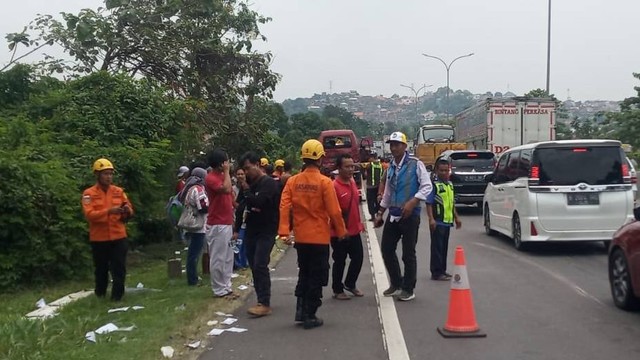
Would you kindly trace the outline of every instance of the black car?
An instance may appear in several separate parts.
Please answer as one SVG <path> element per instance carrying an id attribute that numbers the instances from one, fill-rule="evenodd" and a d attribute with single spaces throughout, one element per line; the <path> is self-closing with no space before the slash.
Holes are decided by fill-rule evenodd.
<path id="1" fill-rule="evenodd" d="M 485 190 L 487 186 L 487 175 L 492 174 L 496 161 L 496 157 L 494 153 L 484 150 L 447 150 L 440 155 L 438 159 L 444 159 L 449 162 L 451 169 L 450 179 L 454 186 L 456 204 L 476 204 L 481 208 Z"/>

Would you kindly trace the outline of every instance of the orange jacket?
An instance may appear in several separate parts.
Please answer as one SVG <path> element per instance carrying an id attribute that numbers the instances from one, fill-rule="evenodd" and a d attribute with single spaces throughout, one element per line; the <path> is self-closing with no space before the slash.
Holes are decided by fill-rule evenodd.
<path id="1" fill-rule="evenodd" d="M 293 231 L 296 243 L 315 244 L 330 244 L 331 226 L 338 237 L 344 237 L 347 233 L 333 183 L 329 178 L 321 174 L 318 168 L 306 168 L 303 172 L 289 178 L 282 193 L 280 205 L 280 216 L 278 234 L 282 236 L 288 236 L 290 227 L 290 214 L 293 213 Z"/>
<path id="2" fill-rule="evenodd" d="M 122 188 L 112 185 L 108 188 L 107 193 L 103 191 L 97 183 L 83 192 L 82 203 L 84 215 L 89 223 L 89 233 L 90 241 L 108 241 L 122 239 L 127 237 L 123 216 L 122 214 L 108 214 L 109 209 L 113 207 L 118 207 L 127 202 L 133 215 L 133 208 Z"/>

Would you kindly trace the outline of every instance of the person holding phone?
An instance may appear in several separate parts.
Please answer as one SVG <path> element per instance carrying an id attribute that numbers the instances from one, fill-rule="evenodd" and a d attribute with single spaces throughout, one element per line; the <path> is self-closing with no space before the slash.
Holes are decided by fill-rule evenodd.
<path id="1" fill-rule="evenodd" d="M 102 158 L 95 161 L 93 165 L 93 171 L 96 177 L 96 184 L 83 192 L 82 199 L 83 213 L 89 224 L 89 238 L 91 245 L 94 264 L 95 286 L 94 292 L 99 297 L 105 297 L 109 281 L 109 271 L 113 282 L 111 293 L 111 300 L 120 301 L 124 295 L 126 271 L 126 257 L 128 249 L 126 228 L 125 224 L 133 214 L 133 208 L 123 189 L 112 184 L 115 167 L 108 159 Z"/>

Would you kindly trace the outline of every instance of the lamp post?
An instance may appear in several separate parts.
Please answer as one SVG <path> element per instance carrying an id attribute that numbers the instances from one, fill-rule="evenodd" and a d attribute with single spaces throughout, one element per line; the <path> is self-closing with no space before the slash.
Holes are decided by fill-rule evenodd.
<path id="1" fill-rule="evenodd" d="M 415 112 L 416 120 L 418 120 L 418 99 L 420 91 L 425 90 L 429 87 L 434 86 L 432 85 L 424 85 L 420 88 L 417 90 L 415 90 L 414 85 L 412 82 L 411 86 L 400 84 L 400 86 L 406 88 L 410 89 L 413 93 L 415 97 Z"/>
<path id="2" fill-rule="evenodd" d="M 548 0 L 548 20 L 547 47 L 547 61 L 546 84 L 546 95 L 549 96 L 550 92 L 550 54 L 551 32 L 551 0 Z"/>
<path id="3" fill-rule="evenodd" d="M 442 59 L 439 57 L 434 56 L 426 54 L 421 54 L 426 57 L 431 58 L 438 60 L 445 66 L 446 70 L 446 91 L 447 89 L 446 98 L 446 116 L 448 121 L 449 119 L 449 111 L 450 113 L 449 104 L 449 94 L 450 90 L 449 85 L 449 77 L 450 69 L 454 62 L 462 58 L 469 57 L 475 54 L 471 53 L 464 55 L 459 56 L 455 58 L 448 64 Z"/>

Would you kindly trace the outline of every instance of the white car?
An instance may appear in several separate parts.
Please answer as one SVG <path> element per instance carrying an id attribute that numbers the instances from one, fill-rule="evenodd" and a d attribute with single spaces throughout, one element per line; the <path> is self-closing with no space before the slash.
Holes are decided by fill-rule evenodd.
<path id="1" fill-rule="evenodd" d="M 610 241 L 618 228 L 633 219 L 634 197 L 631 180 L 631 169 L 621 148 L 620 142 L 611 140 L 565 140 L 535 143 L 512 148 L 501 155 L 494 173 L 489 176 L 489 183 L 485 191 L 483 211 L 485 231 L 489 234 L 499 232 L 512 238 L 516 249 L 522 249 L 525 242 L 562 241 Z"/>

